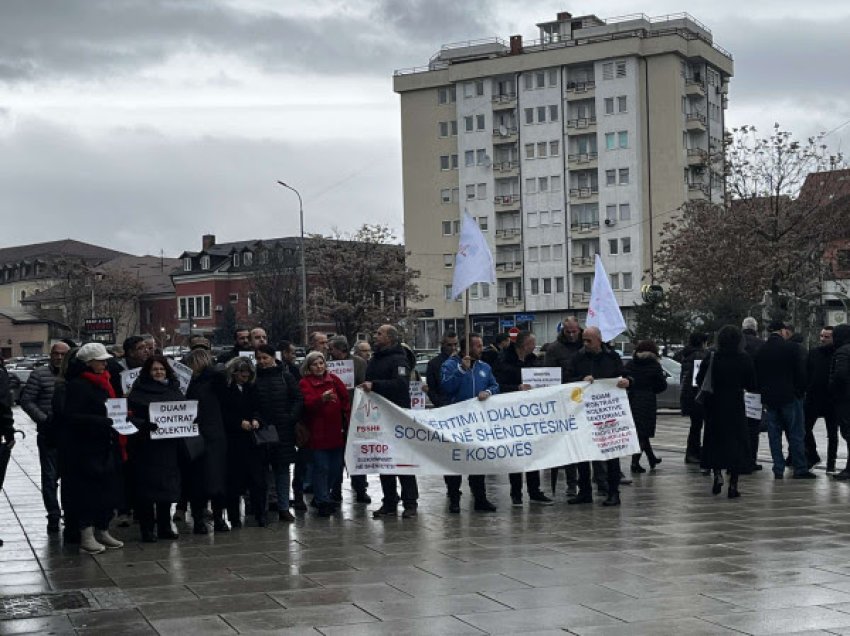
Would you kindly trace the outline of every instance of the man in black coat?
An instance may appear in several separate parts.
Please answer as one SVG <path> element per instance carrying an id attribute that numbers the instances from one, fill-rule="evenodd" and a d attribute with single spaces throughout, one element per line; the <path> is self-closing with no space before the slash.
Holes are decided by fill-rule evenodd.
<path id="1" fill-rule="evenodd" d="M 744 340 L 744 351 L 754 360 L 757 353 L 764 344 L 764 340 L 758 336 L 757 332 L 758 328 L 758 323 L 754 317 L 745 317 L 742 323 L 742 332 Z M 749 433 L 750 451 L 752 459 L 753 471 L 757 471 L 762 470 L 762 465 L 758 463 L 758 450 L 760 439 L 762 420 L 754 418 L 747 418 Z"/>
<path id="2" fill-rule="evenodd" d="M 501 394 L 528 389 L 532 388 L 522 380 L 522 368 L 537 366 L 537 358 L 533 352 L 536 342 L 535 337 L 530 331 L 522 331 L 517 334 L 516 340 L 504 350 L 498 361 L 494 370 L 494 376 L 499 385 Z M 553 505 L 553 500 L 543 494 L 540 488 L 540 471 L 525 472 L 526 488 L 531 502 L 546 505 Z M 510 481 L 510 492 L 512 503 L 515 507 L 523 506 L 522 493 L 523 473 L 511 473 L 509 477 Z"/>
<path id="3" fill-rule="evenodd" d="M 567 382 L 582 381 L 591 382 L 595 379 L 618 378 L 617 387 L 628 388 L 631 383 L 629 378 L 624 376 L 624 367 L 620 355 L 603 343 L 600 330 L 596 327 L 586 327 L 582 335 L 583 348 L 574 356 L 567 373 Z M 608 485 L 608 496 L 602 505 L 611 506 L 620 506 L 619 488 L 621 476 L 620 461 L 618 457 L 606 461 Z M 579 490 L 576 496 L 568 500 L 569 504 L 592 503 L 591 472 L 590 462 L 583 462 L 578 465 L 579 475 Z"/>
<path id="4" fill-rule="evenodd" d="M 805 442 L 807 461 L 811 467 L 821 461 L 813 433 L 814 425 L 819 418 L 824 417 L 828 439 L 826 473 L 835 473 L 838 444 L 838 426 L 828 388 L 830 366 L 835 349 L 833 345 L 833 327 L 825 326 L 820 333 L 820 346 L 810 349 L 807 359 L 807 372 L 808 382 L 804 406 Z"/>
<path id="5" fill-rule="evenodd" d="M 373 391 L 402 408 L 410 408 L 410 375 L 411 371 L 407 356 L 401 346 L 397 329 L 391 325 L 386 324 L 379 327 L 375 334 L 374 343 L 375 351 L 366 368 L 366 381 L 360 386 L 365 392 Z M 401 499 L 404 510 L 401 518 L 411 518 L 417 516 L 418 496 L 418 487 L 415 475 L 392 475 L 380 474 L 380 481 L 383 494 L 383 502 L 381 507 L 373 512 L 373 518 L 379 518 L 397 515 L 397 508 L 399 500 L 397 481 L 401 484 Z"/>
<path id="6" fill-rule="evenodd" d="M 254 349 L 251 343 L 250 331 L 247 327 L 237 326 L 234 331 L 234 345 L 232 349 L 221 354 L 216 359 L 216 363 L 220 365 L 225 365 L 231 360 L 239 356 L 241 352 L 253 351 Z"/>
<path id="7" fill-rule="evenodd" d="M 755 355 L 756 372 L 763 405 L 766 409 L 769 439 L 775 479 L 783 479 L 786 464 L 782 450 L 782 432 L 787 433 L 794 468 L 794 478 L 811 479 L 816 477 L 809 469 L 806 459 L 804 443 L 803 398 L 806 387 L 806 373 L 805 364 L 798 345 L 787 340 L 791 333 L 782 321 L 773 320 L 769 325 L 770 337 Z"/>
<path id="8" fill-rule="evenodd" d="M 833 331 L 833 342 L 835 349 L 831 363 L 828 385 L 829 394 L 833 404 L 833 411 L 837 421 L 840 434 L 848 446 L 848 457 L 850 457 L 850 325 L 842 324 L 835 327 Z M 845 468 L 834 476 L 835 480 L 845 481 L 850 479 L 850 460 L 849 458 Z"/>
<path id="9" fill-rule="evenodd" d="M 481 355 L 481 361 L 486 362 L 492 369 L 494 369 L 499 357 L 505 348 L 510 345 L 510 336 L 506 333 L 501 333 L 496 335 L 492 343 L 484 349 Z"/>
<path id="10" fill-rule="evenodd" d="M 444 362 L 457 353 L 459 345 L 459 341 L 457 333 L 453 331 L 446 331 L 442 337 L 441 344 L 440 353 L 428 362 L 426 373 L 426 384 L 429 398 L 435 407 L 440 407 L 449 403 L 440 391 L 441 370 Z"/>
<path id="11" fill-rule="evenodd" d="M 690 419 L 690 427 L 687 442 L 685 460 L 686 464 L 700 464 L 701 442 L 701 437 L 704 418 L 704 411 L 701 405 L 694 400 L 698 389 L 694 384 L 699 365 L 707 356 L 706 345 L 707 337 L 704 333 L 695 332 L 690 335 L 689 344 L 680 353 L 681 368 L 680 377 L 680 406 L 682 415 L 687 415 Z"/>

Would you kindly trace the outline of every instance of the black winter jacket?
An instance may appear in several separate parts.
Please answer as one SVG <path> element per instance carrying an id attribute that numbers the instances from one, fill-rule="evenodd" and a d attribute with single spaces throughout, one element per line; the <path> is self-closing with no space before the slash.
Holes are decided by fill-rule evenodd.
<path id="1" fill-rule="evenodd" d="M 836 404 L 845 408 L 850 407 L 850 344 L 844 344 L 837 349 L 832 357 L 829 380 L 829 391 L 832 398 Z"/>
<path id="2" fill-rule="evenodd" d="M 773 333 L 755 355 L 755 368 L 763 405 L 772 408 L 778 408 L 804 396 L 806 385 L 806 377 L 805 362 L 800 353 L 800 346 L 795 343 L 786 341 L 781 335 Z"/>
<path id="3" fill-rule="evenodd" d="M 625 372 L 631 381 L 628 391 L 629 402 L 638 435 L 645 437 L 653 437 L 655 433 L 657 404 L 656 395 L 664 391 L 667 387 L 666 377 L 657 357 L 648 352 L 639 352 L 625 366 Z"/>
<path id="4" fill-rule="evenodd" d="M 686 347 L 683 351 L 684 353 L 681 360 L 680 383 L 680 406 L 682 415 L 690 415 L 695 407 L 702 408 L 694 402 L 698 389 L 694 385 L 695 377 L 694 370 L 696 360 L 703 361 L 708 357 L 708 350 L 701 348 Z"/>
<path id="5" fill-rule="evenodd" d="M 440 387 L 442 365 L 451 355 L 441 351 L 438 355 L 429 360 L 426 371 L 426 383 L 428 387 L 428 396 L 435 407 L 440 407 L 450 403 L 448 399 L 441 394 Z"/>
<path id="6" fill-rule="evenodd" d="M 537 358 L 535 354 L 531 353 L 522 360 L 520 358 L 515 344 L 510 344 L 501 354 L 493 371 L 494 376 L 499 385 L 500 393 L 514 392 L 519 390 L 520 385 L 522 385 L 522 368 L 537 366 Z"/>
<path id="7" fill-rule="evenodd" d="M 562 381 L 569 368 L 570 363 L 577 353 L 581 350 L 582 346 L 580 331 L 578 341 L 574 342 L 568 341 L 563 332 L 558 336 L 554 342 L 550 343 L 546 351 L 543 366 L 550 367 L 560 367 L 562 370 Z"/>
<path id="8" fill-rule="evenodd" d="M 301 419 L 303 408 L 303 397 L 297 382 L 292 376 L 280 363 L 274 367 L 268 368 L 257 368 L 256 388 L 257 410 L 263 425 L 273 425 L 277 426 L 281 449 L 286 461 L 295 462 L 295 423 Z"/>
<path id="9" fill-rule="evenodd" d="M 583 347 L 576 355 L 570 364 L 564 382 L 571 382 L 579 381 L 590 375 L 595 379 L 605 379 L 626 377 L 621 356 L 615 351 L 603 343 L 601 352 L 594 354 Z"/>
<path id="10" fill-rule="evenodd" d="M 808 381 L 806 393 L 806 403 L 824 409 L 829 407 L 830 400 L 829 391 L 829 379 L 832 360 L 835 350 L 834 346 L 830 344 L 813 348 L 809 351 L 807 361 L 807 377 Z"/>
<path id="11" fill-rule="evenodd" d="M 409 385 L 411 369 L 409 362 L 403 348 L 399 344 L 388 347 L 376 349 L 367 366 L 365 377 L 366 381 L 371 382 L 373 391 L 402 408 L 410 408 L 410 389 Z"/>
<path id="12" fill-rule="evenodd" d="M 56 443 L 49 429 L 49 421 L 52 410 L 52 400 L 58 369 L 54 369 L 50 364 L 32 370 L 21 394 L 20 403 L 23 409 L 36 424 L 38 433 L 52 445 Z"/>
<path id="13" fill-rule="evenodd" d="M 224 375 L 208 366 L 192 379 L 187 389 L 186 400 L 198 400 L 198 414 L 197 419 L 200 435 L 204 441 L 204 451 L 202 456 L 193 461 L 190 469 L 195 475 L 191 482 L 195 484 L 195 490 L 189 493 L 191 499 L 204 498 L 213 498 L 224 494 L 225 488 L 227 446 L 220 400 L 226 388 Z"/>

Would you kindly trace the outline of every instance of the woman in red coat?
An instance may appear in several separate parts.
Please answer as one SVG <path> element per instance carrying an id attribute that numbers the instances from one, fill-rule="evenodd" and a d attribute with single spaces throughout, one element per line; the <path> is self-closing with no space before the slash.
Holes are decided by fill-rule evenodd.
<path id="1" fill-rule="evenodd" d="M 302 377 L 300 385 L 304 400 L 303 422 L 309 430 L 309 445 L 312 451 L 313 467 L 313 488 L 319 516 L 328 517 L 335 509 L 330 496 L 331 478 L 342 470 L 343 453 L 345 445 L 343 427 L 347 421 L 350 407 L 348 393 L 344 383 L 335 375 L 327 371 L 324 355 L 316 350 L 308 354 L 302 367 Z"/>

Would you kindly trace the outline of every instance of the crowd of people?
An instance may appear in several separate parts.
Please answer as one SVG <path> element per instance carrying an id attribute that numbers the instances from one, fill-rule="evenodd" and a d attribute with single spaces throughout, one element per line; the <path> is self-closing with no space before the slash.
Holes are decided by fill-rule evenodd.
<path id="1" fill-rule="evenodd" d="M 354 387 L 374 392 L 407 409 L 417 359 L 392 325 L 381 325 L 370 342 L 358 342 L 353 351 L 344 337 L 313 333 L 305 359 L 298 365 L 296 347 L 287 340 L 272 348 L 263 328 L 236 328 L 233 348 L 215 358 L 205 337 L 196 337 L 180 363 L 192 376 L 183 386 L 175 363 L 162 355 L 151 336 L 131 336 L 124 341 L 119 358 L 99 343 L 56 342 L 51 348 L 49 364 L 32 372 L 20 398 L 21 405 L 36 425 L 48 533 L 63 532 L 64 541 L 92 555 L 124 545 L 109 530 L 111 523 L 126 527 L 138 522 L 141 541 L 175 540 L 190 513 L 192 533 L 228 532 L 250 522 L 266 527 L 271 513 L 286 524 L 312 506 L 317 517 L 330 517 L 343 500 L 344 452 Z M 820 346 L 806 352 L 783 322 L 770 322 L 766 342 L 758 338 L 756 320 L 747 317 L 741 330 L 731 324 L 718 331 L 713 348 L 704 334 L 695 333 L 677 357 L 682 361 L 681 409 L 691 420 L 685 461 L 713 475 L 712 492 L 721 493 L 725 471 L 729 475 L 728 498 L 739 498 L 738 477 L 762 469 L 756 460 L 761 431 L 768 431 L 775 479 L 783 479 L 788 465 L 794 479 L 813 479 L 812 467 L 820 461 L 813 433 L 814 423 L 823 417 L 828 432 L 827 473 L 835 473 L 839 431 L 850 446 L 850 325 L 822 329 Z M 651 339 L 638 342 L 628 363 L 604 341 L 597 327 L 582 328 L 574 315 L 563 319 L 558 336 L 539 353 L 533 332 L 497 336 L 487 348 L 478 333 L 462 339 L 453 331 L 444 332 L 439 354 L 429 361 L 421 386 L 435 407 L 470 399 L 486 400 L 495 394 L 532 389 L 523 379 L 523 367 L 560 367 L 562 383 L 611 378 L 628 394 L 641 451 L 631 457 L 630 473 L 652 472 L 662 461 L 651 447 L 656 427 L 656 396 L 668 387 L 658 348 Z M 559 473 L 565 472 L 569 505 L 593 503 L 594 481 L 605 506 L 620 506 L 620 485 L 630 483 L 617 458 L 552 468 L 550 485 L 554 497 Z M 372 514 L 375 519 L 397 515 L 400 503 L 403 519 L 417 517 L 419 496 L 416 476 L 381 474 L 382 504 Z M 154 404 L 196 400 L 198 436 L 158 438 Z M 509 474 L 511 505 L 524 506 L 523 491 L 531 504 L 552 505 L 554 501 L 542 491 L 540 471 Z M 498 508 L 487 496 L 484 475 L 469 475 L 468 484 L 475 512 L 492 513 Z M 462 477 L 445 475 L 449 514 L 460 513 Z M 122 429 L 107 406 L 108 399 L 126 397 L 126 419 L 137 431 Z M 350 360 L 355 380 L 348 386 L 327 368 L 329 361 Z M 366 476 L 349 477 L 355 503 L 371 504 Z M 0 404 L 0 432 L 7 441 L 14 439 L 11 409 Z M 746 393 L 760 394 L 765 416 L 747 418 Z M 788 438 L 789 457 L 783 456 L 783 432 Z M 834 478 L 850 479 L 850 466 Z M 127 371 L 135 371 L 132 382 L 126 383 Z"/>

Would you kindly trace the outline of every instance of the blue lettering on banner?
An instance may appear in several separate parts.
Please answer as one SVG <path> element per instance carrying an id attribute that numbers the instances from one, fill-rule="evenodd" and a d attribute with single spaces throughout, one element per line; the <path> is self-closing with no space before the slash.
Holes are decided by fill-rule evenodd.
<path id="1" fill-rule="evenodd" d="M 516 457 L 527 457 L 533 454 L 531 442 L 519 442 L 509 445 L 501 445 L 493 447 L 466 449 L 466 461 L 483 461 Z"/>

